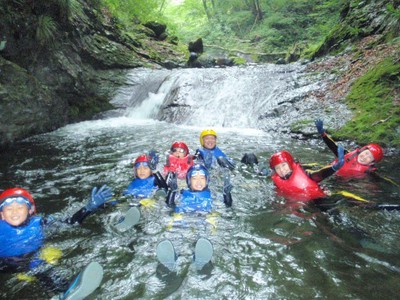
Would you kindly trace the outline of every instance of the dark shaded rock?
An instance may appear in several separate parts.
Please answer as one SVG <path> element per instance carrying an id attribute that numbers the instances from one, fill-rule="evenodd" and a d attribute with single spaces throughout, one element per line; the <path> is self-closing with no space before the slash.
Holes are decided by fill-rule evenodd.
<path id="1" fill-rule="evenodd" d="M 193 42 L 189 42 L 188 49 L 190 53 L 194 52 L 196 53 L 200 53 L 200 54 L 204 52 L 203 42 L 201 38 L 200 38 Z"/>
<path id="2" fill-rule="evenodd" d="M 167 37 L 166 30 L 167 26 L 164 24 L 159 23 L 154 21 L 152 21 L 144 24 L 144 26 L 152 30 L 157 38 L 164 39 Z"/>

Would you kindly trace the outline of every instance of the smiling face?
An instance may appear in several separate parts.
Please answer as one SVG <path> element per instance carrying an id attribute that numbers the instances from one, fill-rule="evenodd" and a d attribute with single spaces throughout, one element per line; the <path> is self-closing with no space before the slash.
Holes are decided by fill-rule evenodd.
<path id="1" fill-rule="evenodd" d="M 275 171 L 279 177 L 286 179 L 289 177 L 292 171 L 288 163 L 287 162 L 283 162 L 278 164 L 275 166 Z"/>
<path id="2" fill-rule="evenodd" d="M 136 176 L 141 179 L 145 179 L 151 176 L 152 172 L 150 168 L 147 163 L 137 163 L 136 162 L 135 167 Z"/>
<path id="3" fill-rule="evenodd" d="M 179 158 L 184 158 L 186 156 L 186 152 L 185 149 L 181 148 L 175 148 L 173 149 L 172 150 L 172 155 Z"/>
<path id="4" fill-rule="evenodd" d="M 206 176 L 201 174 L 197 174 L 197 175 L 192 176 L 190 182 L 190 189 L 194 191 L 201 191 L 206 187 L 207 181 Z"/>
<path id="5" fill-rule="evenodd" d="M 207 149 L 214 149 L 216 145 L 216 136 L 212 135 L 207 135 L 203 137 L 203 147 Z"/>
<path id="6" fill-rule="evenodd" d="M 0 214 L 1 214 L 1 219 L 13 226 L 18 226 L 25 222 L 27 220 L 29 213 L 28 205 L 20 203 L 14 202 L 10 204 L 3 207 L 3 209 Z"/>
<path id="7" fill-rule="evenodd" d="M 365 149 L 360 153 L 359 154 L 357 158 L 358 163 L 362 164 L 363 165 L 368 165 L 374 162 L 374 157 L 369 149 Z"/>

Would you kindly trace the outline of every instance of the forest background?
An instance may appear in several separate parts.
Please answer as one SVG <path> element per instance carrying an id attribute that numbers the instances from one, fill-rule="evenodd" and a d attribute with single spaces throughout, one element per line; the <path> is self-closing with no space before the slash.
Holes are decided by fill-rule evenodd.
<path id="1" fill-rule="evenodd" d="M 285 56 L 283 63 L 298 61 L 311 63 L 308 70 L 336 78 L 322 95 L 316 95 L 322 101 L 343 101 L 354 111 L 354 117 L 334 134 L 336 138 L 350 139 L 362 143 L 378 141 L 389 147 L 400 148 L 400 40 L 400 0 L 145 0 L 0 0 L 0 118 L 4 121 L 0 130 L 0 148 L 31 135 L 53 130 L 68 123 L 89 119 L 98 113 L 112 108 L 109 102 L 118 86 L 123 85 L 126 70 L 138 67 L 184 67 L 189 57 L 188 44 L 201 37 L 207 51 L 229 56 L 237 64 L 249 62 L 263 62 L 266 55 L 277 54 Z M 166 25 L 165 34 L 161 37 L 144 25 L 151 22 Z"/>

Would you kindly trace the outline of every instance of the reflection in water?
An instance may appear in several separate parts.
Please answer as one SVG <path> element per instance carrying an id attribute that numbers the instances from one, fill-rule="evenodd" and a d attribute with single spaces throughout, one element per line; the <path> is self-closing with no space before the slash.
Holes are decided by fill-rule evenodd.
<path id="1" fill-rule="evenodd" d="M 105 274 L 102 285 L 94 294 L 92 299 L 300 299 L 314 298 L 337 299 L 366 299 L 379 298 L 394 299 L 399 294 L 400 264 L 399 249 L 400 216 L 398 212 L 372 211 L 351 203 L 342 196 L 336 195 L 323 201 L 320 206 L 288 207 L 283 199 L 276 197 L 271 179 L 255 175 L 250 167 L 239 164 L 230 176 L 233 184 L 233 208 L 224 207 L 222 191 L 223 179 L 219 170 L 212 171 L 210 189 L 215 197 L 214 210 L 217 215 L 216 226 L 176 227 L 170 230 L 167 226 L 171 219 L 170 211 L 162 201 L 153 208 L 143 208 L 140 224 L 125 232 L 116 231 L 114 225 L 128 208 L 126 202 L 97 213 L 87 219 L 84 225 L 50 232 L 47 244 L 60 248 L 64 254 L 60 266 L 68 277 L 92 259 L 103 264 Z M 34 196 L 40 212 L 64 217 L 76 211 L 87 198 L 93 186 L 100 186 L 105 183 L 113 188 L 116 199 L 123 199 L 120 195 L 133 178 L 132 159 L 152 148 L 163 154 L 176 139 L 186 141 L 192 153 L 199 146 L 198 135 L 206 124 L 196 126 L 176 125 L 150 120 L 138 120 L 124 117 L 72 124 L 51 133 L 34 137 L 19 144 L 15 151 L 4 153 L 0 162 L 1 188 L 17 185 L 27 188 Z M 215 126 L 220 147 L 238 162 L 244 153 L 253 152 L 265 162 L 276 149 L 284 148 L 309 161 L 324 163 L 331 161 L 333 157 L 322 143 L 310 144 L 254 129 L 240 128 L 227 128 Z M 389 182 L 366 178 L 360 180 L 344 181 L 331 177 L 325 183 L 331 191 L 347 190 L 367 199 L 388 203 L 398 203 L 400 189 Z M 35 299 L 49 298 L 38 285 L 18 282 L 13 274 L 0 274 L 3 285 L 0 294 L 3 299 Z M 173 274 L 157 264 L 155 253 L 157 243 L 166 236 L 172 240 L 179 255 L 177 270 Z M 198 236 L 207 236 L 214 245 L 214 256 L 211 264 L 199 273 L 192 263 L 194 244 Z M 399 160 L 388 158 L 381 165 L 381 173 L 399 182 L 399 175 L 390 173 L 393 166 L 398 168 Z M 187 217 L 188 224 L 193 219 Z"/>

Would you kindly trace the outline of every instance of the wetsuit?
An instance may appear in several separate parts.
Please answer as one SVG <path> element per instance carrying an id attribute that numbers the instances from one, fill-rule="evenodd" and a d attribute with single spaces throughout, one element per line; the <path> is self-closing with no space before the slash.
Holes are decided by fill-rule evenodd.
<path id="1" fill-rule="evenodd" d="M 164 167 L 164 175 L 168 174 L 168 172 L 172 172 L 176 173 L 178 178 L 181 179 L 185 179 L 186 174 L 188 169 L 194 164 L 194 158 L 192 155 L 188 155 L 182 158 L 177 157 L 171 154 L 170 153 L 167 157 L 167 161 L 165 166 Z"/>
<path id="2" fill-rule="evenodd" d="M 213 201 L 210 190 L 206 189 L 202 191 L 193 191 L 186 189 L 181 191 L 181 195 L 179 204 L 175 208 L 175 212 L 196 212 L 200 211 L 209 212 L 212 210 L 212 205 Z"/>
<path id="3" fill-rule="evenodd" d="M 38 267 L 46 264 L 46 261 L 40 256 L 40 252 L 44 246 L 45 238 L 44 230 L 46 226 L 53 225 L 57 222 L 60 222 L 69 224 L 82 223 L 84 219 L 92 213 L 84 207 L 77 212 L 70 218 L 64 221 L 56 220 L 51 217 L 46 218 L 37 215 L 31 216 L 22 224 L 18 226 L 13 226 L 3 220 L 0 220 L 0 271 L 5 271 L 12 272 L 16 270 L 21 271 L 35 271 L 35 274 L 46 287 L 51 290 L 63 291 L 67 288 L 68 282 L 55 273 L 53 269 L 44 273 Z"/>
<path id="4" fill-rule="evenodd" d="M 157 190 L 161 188 L 167 190 L 167 186 L 165 181 L 159 172 L 157 172 L 145 179 L 136 178 L 129 184 L 127 188 L 123 193 L 123 195 L 130 195 L 136 198 L 141 199 L 152 197 Z"/>
<path id="5" fill-rule="evenodd" d="M 216 146 L 212 149 L 207 149 L 203 147 L 199 149 L 198 150 L 203 161 L 205 166 L 209 169 L 210 168 L 215 168 L 218 164 L 218 158 L 221 157 L 226 158 L 229 162 L 230 164 L 235 165 L 234 161 L 226 155 L 223 151 L 218 148 L 218 146 Z"/>
<path id="6" fill-rule="evenodd" d="M 374 164 L 367 165 L 363 165 L 357 162 L 357 158 L 359 153 L 361 153 L 361 150 L 357 148 L 356 150 L 350 152 L 347 150 L 345 150 L 344 155 L 345 161 L 343 166 L 336 173 L 336 175 L 346 177 L 361 177 L 366 174 L 370 174 L 376 171 Z M 332 138 L 332 137 L 325 132 L 322 136 L 323 140 L 328 147 L 334 154 L 337 158 L 338 154 L 338 146 Z M 333 163 L 337 162 L 336 159 Z"/>
<path id="7" fill-rule="evenodd" d="M 320 187 L 318 183 L 336 172 L 330 165 L 321 169 L 313 171 L 305 169 L 298 163 L 294 163 L 291 167 L 292 169 L 292 173 L 288 179 L 281 179 L 275 172 L 271 177 L 277 187 L 277 191 L 278 195 L 284 196 L 287 200 L 294 201 L 309 201 L 324 197 L 326 196 L 326 192 Z"/>

